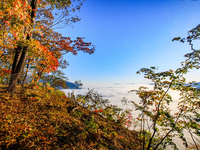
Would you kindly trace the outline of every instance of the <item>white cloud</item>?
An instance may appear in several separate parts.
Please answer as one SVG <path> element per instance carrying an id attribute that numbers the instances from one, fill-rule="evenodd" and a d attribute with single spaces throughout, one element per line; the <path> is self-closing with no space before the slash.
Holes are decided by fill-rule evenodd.
<path id="1" fill-rule="evenodd" d="M 88 89 L 93 89 L 104 98 L 109 100 L 111 103 L 112 104 L 117 105 L 120 107 L 122 106 L 121 101 L 123 97 L 127 98 L 129 100 L 139 103 L 140 100 L 138 96 L 133 92 L 128 92 L 131 90 L 136 90 L 141 86 L 145 86 L 151 88 L 153 87 L 153 85 L 145 84 L 113 84 L 111 85 L 87 85 L 82 87 L 84 88 L 80 89 L 66 89 L 62 90 L 67 94 L 69 91 L 69 93 L 73 92 L 75 95 L 82 94 L 86 94 L 88 91 Z M 177 106 L 179 95 L 176 91 L 170 91 L 169 93 L 172 95 L 173 99 L 173 101 L 170 108 L 174 111 L 175 111 Z"/>

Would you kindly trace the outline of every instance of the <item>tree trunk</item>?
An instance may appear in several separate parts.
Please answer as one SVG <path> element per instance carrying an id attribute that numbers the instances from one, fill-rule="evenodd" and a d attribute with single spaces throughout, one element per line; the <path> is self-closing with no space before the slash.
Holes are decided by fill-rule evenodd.
<path id="1" fill-rule="evenodd" d="M 12 67 L 12 72 L 10 78 L 9 86 L 7 90 L 7 91 L 11 93 L 14 92 L 15 88 L 16 89 L 17 82 L 19 78 L 23 68 L 26 58 L 26 53 L 28 48 L 27 46 L 23 48 L 23 52 L 22 50 L 20 57 L 18 53 L 19 52 L 16 52 L 14 60 Z M 17 59 L 19 60 L 15 62 L 15 59 Z"/>
<path id="2" fill-rule="evenodd" d="M 28 74 L 29 66 L 30 59 L 29 58 L 28 63 L 26 67 L 26 71 L 24 77 L 22 81 L 21 86 L 24 87 L 24 85 L 26 81 L 26 79 Z"/>
<path id="3" fill-rule="evenodd" d="M 10 78 L 9 85 L 7 91 L 11 93 L 13 93 L 16 88 L 17 82 L 19 78 L 25 63 L 28 47 L 29 46 L 18 46 L 15 50 L 15 54 L 12 66 L 12 70 Z M 32 11 L 30 15 L 31 17 L 31 22 L 33 26 L 35 22 L 35 20 L 37 5 L 38 0 L 32 0 L 31 3 L 31 5 Z M 32 36 L 28 34 L 26 38 L 26 40 L 30 40 L 32 37 Z M 25 28 L 25 32 L 27 31 Z"/>

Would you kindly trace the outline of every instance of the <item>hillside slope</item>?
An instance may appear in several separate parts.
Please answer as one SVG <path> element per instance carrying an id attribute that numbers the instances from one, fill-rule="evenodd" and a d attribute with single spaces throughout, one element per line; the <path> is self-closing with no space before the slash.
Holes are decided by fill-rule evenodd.
<path id="1" fill-rule="evenodd" d="M 116 123 L 115 121 L 106 119 L 97 113 L 89 110 L 76 103 L 72 98 L 66 97 L 64 93 L 53 89 L 50 87 L 36 87 L 33 89 L 26 89 L 25 91 L 19 88 L 18 89 L 17 93 L 11 96 L 10 93 L 0 92 L 0 149 L 63 149 L 86 150 L 99 149 L 103 150 L 110 149 L 116 150 L 127 149 L 135 150 L 139 149 L 139 144 L 138 133 L 135 131 L 131 131 L 125 128 L 120 122 Z M 4 91 L 1 86 L 0 91 Z"/>

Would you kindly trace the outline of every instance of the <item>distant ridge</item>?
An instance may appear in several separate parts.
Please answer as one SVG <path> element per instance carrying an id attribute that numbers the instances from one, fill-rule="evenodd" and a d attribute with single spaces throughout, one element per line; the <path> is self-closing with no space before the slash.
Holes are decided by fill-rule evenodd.
<path id="1" fill-rule="evenodd" d="M 193 82 L 195 83 L 190 83 L 184 85 L 186 86 L 190 86 L 194 88 L 200 89 L 200 82 Z M 154 83 L 150 83 L 149 85 L 156 85 Z"/>
<path id="2" fill-rule="evenodd" d="M 200 82 L 196 82 L 192 83 L 190 84 L 190 83 L 186 85 L 192 85 L 190 86 L 194 88 L 200 89 Z"/>
<path id="3" fill-rule="evenodd" d="M 66 81 L 67 87 L 67 89 L 81 89 L 80 86 L 75 83 L 71 83 L 73 82 Z"/>
<path id="4" fill-rule="evenodd" d="M 61 86 L 60 85 L 56 86 L 56 88 L 61 89 L 81 89 L 81 85 L 78 83 L 74 83 L 67 81 L 65 81 L 67 86 L 67 87 L 64 88 Z M 46 80 L 41 79 L 40 78 L 39 83 L 43 83 L 44 84 L 49 83 L 45 81 Z"/>

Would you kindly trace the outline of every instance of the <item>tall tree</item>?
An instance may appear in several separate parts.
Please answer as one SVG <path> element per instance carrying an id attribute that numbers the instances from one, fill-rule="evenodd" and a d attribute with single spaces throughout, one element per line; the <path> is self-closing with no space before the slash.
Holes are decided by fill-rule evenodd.
<path id="1" fill-rule="evenodd" d="M 16 84 L 22 70 L 23 69 L 26 58 L 27 52 L 29 47 L 28 45 L 24 45 L 18 44 L 16 48 L 14 50 L 15 56 L 14 54 L 14 59 L 12 65 L 12 70 L 9 84 L 8 91 L 12 93 L 15 88 Z M 32 35 L 31 32 L 26 32 L 33 29 L 33 26 L 35 23 L 36 12 L 38 0 L 32 0 L 30 4 L 30 15 L 30 22 L 29 22 L 31 25 L 27 27 L 24 27 L 24 39 L 28 41 L 32 39 Z M 26 0 L 24 3 L 25 6 L 28 5 Z"/>
<path id="2" fill-rule="evenodd" d="M 0 18 L 0 22 L 2 23 L 0 35 L 0 47 L 2 48 L 0 51 L 0 57 L 9 58 L 12 67 L 10 79 L 8 89 L 9 92 L 13 92 L 20 76 L 25 73 L 25 78 L 28 72 L 34 76 L 33 81 L 37 82 L 43 73 L 48 73 L 57 70 L 58 67 L 66 66 L 67 62 L 63 59 L 63 55 L 71 51 L 75 56 L 77 53 L 77 51 L 82 51 L 91 54 L 95 51 L 94 47 L 89 43 L 84 42 L 82 38 L 78 37 L 75 41 L 68 37 L 64 37 L 59 33 L 55 31 L 55 28 L 59 28 L 64 27 L 71 22 L 72 23 L 76 22 L 80 20 L 77 16 L 72 16 L 71 12 L 75 12 L 75 11 L 80 9 L 82 2 L 81 0 L 74 0 L 73 2 L 70 0 L 6 0 L 2 0 L 0 8 L 2 8 L 0 12 L 2 15 Z M 3 70 L 8 66 L 4 66 Z"/>

